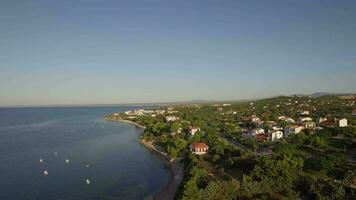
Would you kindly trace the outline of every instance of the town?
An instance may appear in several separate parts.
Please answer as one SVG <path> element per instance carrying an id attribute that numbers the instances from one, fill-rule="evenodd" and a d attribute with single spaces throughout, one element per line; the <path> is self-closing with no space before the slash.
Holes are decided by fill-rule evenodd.
<path id="1" fill-rule="evenodd" d="M 158 151 L 169 157 L 170 163 L 182 166 L 183 179 L 177 192 L 175 199 L 306 199 L 355 199 L 356 191 L 356 97 L 352 95 L 344 96 L 331 95 L 318 97 L 296 96 L 283 96 L 253 101 L 216 103 L 212 104 L 187 104 L 161 107 L 154 109 L 142 109 L 113 114 L 106 117 L 107 120 L 123 120 L 131 122 L 145 129 L 140 139 L 152 145 Z"/>

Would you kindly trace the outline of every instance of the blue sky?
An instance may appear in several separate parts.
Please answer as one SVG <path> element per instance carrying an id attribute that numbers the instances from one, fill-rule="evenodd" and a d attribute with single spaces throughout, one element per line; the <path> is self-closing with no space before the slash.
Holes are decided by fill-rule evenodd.
<path id="1" fill-rule="evenodd" d="M 162 0 L 129 0 L 125 1 L 115 0 L 65 0 L 59 1 L 25 0 L 21 1 L 3 0 L 0 3 L 0 105 L 92 104 L 97 103 L 154 102 L 200 99 L 228 100 L 265 97 L 283 94 L 308 93 L 323 91 L 336 92 L 356 92 L 356 1 L 300 0 L 262 1 L 214 0 L 182 0 L 178 1 Z"/>

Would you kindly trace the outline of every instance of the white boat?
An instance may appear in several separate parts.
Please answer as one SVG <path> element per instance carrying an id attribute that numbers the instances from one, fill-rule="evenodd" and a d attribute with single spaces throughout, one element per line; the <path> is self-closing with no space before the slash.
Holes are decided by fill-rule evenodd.
<path id="1" fill-rule="evenodd" d="M 57 156 L 59 154 L 56 152 L 54 152 L 54 155 Z"/>
<path id="2" fill-rule="evenodd" d="M 89 184 L 90 184 L 90 180 L 88 179 L 86 179 L 86 183 Z"/>
<path id="3" fill-rule="evenodd" d="M 43 159 L 38 160 L 41 162 L 39 163 L 43 163 Z"/>
<path id="4" fill-rule="evenodd" d="M 85 166 L 86 168 L 90 167 L 90 164 L 88 164 Z"/>
<path id="5" fill-rule="evenodd" d="M 43 170 L 45 171 L 43 172 L 46 177 L 48 175 L 48 171 L 47 170 Z"/>
<path id="6" fill-rule="evenodd" d="M 65 161 L 68 165 L 69 162 L 69 159 L 65 159 Z"/>

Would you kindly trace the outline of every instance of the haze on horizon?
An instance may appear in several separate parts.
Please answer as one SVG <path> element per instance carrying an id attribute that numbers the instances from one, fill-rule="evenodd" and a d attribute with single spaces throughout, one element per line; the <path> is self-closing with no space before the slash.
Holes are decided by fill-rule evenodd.
<path id="1" fill-rule="evenodd" d="M 88 104 L 182 101 L 198 99 L 215 100 L 233 100 L 265 97 L 286 94 L 309 94 L 315 92 L 330 92 L 351 93 L 356 92 L 356 1 L 349 0 L 333 1 L 329 0 L 301 1 L 284 0 L 276 1 L 238 1 L 234 0 L 218 1 L 208 0 L 184 1 L 166 1 L 162 0 L 140 1 L 93 0 L 61 1 L 25 0 L 21 1 L 4 0 L 0 1 L 0 106 L 23 105 Z"/>

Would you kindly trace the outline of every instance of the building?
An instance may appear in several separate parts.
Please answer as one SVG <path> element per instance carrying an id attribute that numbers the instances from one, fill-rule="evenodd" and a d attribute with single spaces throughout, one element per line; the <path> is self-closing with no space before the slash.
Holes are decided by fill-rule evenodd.
<path id="1" fill-rule="evenodd" d="M 193 143 L 190 145 L 190 149 L 193 154 L 200 155 L 206 154 L 208 152 L 209 146 L 207 144 L 203 143 Z"/>
<path id="2" fill-rule="evenodd" d="M 308 121 L 312 121 L 312 118 L 308 117 L 302 117 L 298 119 L 299 124 L 300 123 L 303 123 Z"/>
<path id="3" fill-rule="evenodd" d="M 335 119 L 335 124 L 336 122 L 338 126 L 341 127 L 347 127 L 348 126 L 347 119 L 343 118 L 344 119 Z"/>
<path id="4" fill-rule="evenodd" d="M 261 123 L 261 119 L 257 117 L 253 117 L 252 116 L 251 121 L 257 124 L 260 124 Z"/>
<path id="5" fill-rule="evenodd" d="M 305 116 L 310 114 L 310 112 L 305 110 L 306 111 L 300 111 L 300 115 L 305 115 Z"/>
<path id="6" fill-rule="evenodd" d="M 166 111 L 164 110 L 156 110 L 156 112 L 158 115 L 162 115 L 165 114 Z"/>
<path id="7" fill-rule="evenodd" d="M 265 130 L 261 128 L 257 128 L 257 129 L 252 130 L 247 133 L 248 136 L 256 136 L 256 135 L 265 133 Z"/>
<path id="8" fill-rule="evenodd" d="M 316 127 L 316 123 L 311 121 L 305 121 L 304 123 L 303 121 L 304 128 L 308 128 L 311 129 Z"/>
<path id="9" fill-rule="evenodd" d="M 190 127 L 189 129 L 189 133 L 193 136 L 199 131 L 200 131 L 200 128 L 198 127 Z"/>
<path id="10" fill-rule="evenodd" d="M 319 117 L 318 119 L 318 123 L 322 123 L 328 120 L 327 119 L 326 117 Z"/>
<path id="11" fill-rule="evenodd" d="M 171 116 L 166 116 L 166 122 L 173 122 L 179 120 L 179 117 Z"/>
<path id="12" fill-rule="evenodd" d="M 305 128 L 302 126 L 288 126 L 290 127 L 285 127 L 284 130 L 284 136 L 288 137 L 288 136 L 299 133 Z"/>
<path id="13" fill-rule="evenodd" d="M 283 136 L 283 132 L 281 131 L 273 131 L 275 132 L 270 132 L 269 134 L 269 138 L 271 141 L 275 141 L 281 139 Z"/>

